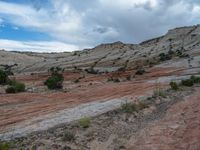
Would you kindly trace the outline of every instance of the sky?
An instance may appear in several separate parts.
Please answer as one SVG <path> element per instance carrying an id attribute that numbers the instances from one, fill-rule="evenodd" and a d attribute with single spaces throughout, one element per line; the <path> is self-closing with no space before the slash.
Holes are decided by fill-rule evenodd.
<path id="1" fill-rule="evenodd" d="M 102 43 L 109 43 L 117 41 L 121 41 L 125 43 L 136 43 L 136 44 L 148 39 L 163 35 L 170 29 L 177 27 L 184 26 L 195 25 L 200 23 L 200 0 L 0 0 L 0 49 L 20 51 L 47 52 L 56 52 L 80 50 L 93 47 Z"/>

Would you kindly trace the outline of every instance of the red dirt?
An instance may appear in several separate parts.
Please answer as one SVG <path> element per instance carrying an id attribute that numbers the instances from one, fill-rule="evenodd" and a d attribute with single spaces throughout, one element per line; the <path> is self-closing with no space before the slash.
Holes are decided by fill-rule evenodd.
<path id="1" fill-rule="evenodd" d="M 196 92 L 192 95 L 185 97 L 185 100 L 178 103 L 174 105 L 169 109 L 168 109 L 166 114 L 164 118 L 153 123 L 138 134 L 129 141 L 129 145 L 127 146 L 129 150 L 147 150 L 145 149 L 152 150 L 173 150 L 177 149 L 192 150 L 199 150 L 200 148 L 200 114 L 199 116 L 200 110 L 200 102 L 199 104 L 200 97 L 199 90 L 200 92 L 200 87 L 198 87 L 197 89 L 196 87 Z"/>
<path id="2" fill-rule="evenodd" d="M 65 87 L 72 87 L 69 92 L 61 91 L 54 92 L 50 91 L 34 93 L 28 93 L 28 92 L 16 94 L 0 94 L 0 132 L 11 126 L 26 120 L 39 116 L 60 110 L 70 107 L 76 106 L 80 104 L 95 101 L 103 101 L 115 98 L 120 98 L 124 96 L 132 97 L 133 100 L 138 96 L 146 94 L 150 92 L 154 89 L 156 85 L 152 83 L 147 83 L 146 81 L 162 76 L 173 74 L 176 68 L 170 68 L 166 69 L 158 68 L 148 71 L 150 72 L 142 76 L 137 76 L 136 78 L 137 80 L 123 82 L 117 83 L 107 82 L 108 77 L 112 76 L 116 76 L 116 74 L 94 75 L 88 75 L 77 84 L 73 83 L 72 80 L 82 76 L 78 73 L 69 72 L 64 74 L 66 83 L 65 82 Z M 16 79 L 24 82 L 29 85 L 36 85 L 34 86 L 42 85 L 43 81 L 49 76 L 46 74 L 36 74 L 32 75 L 24 75 L 16 76 Z M 122 79 L 129 75 L 133 71 L 131 71 L 117 73 L 121 80 Z M 161 87 L 166 85 L 162 83 Z"/>

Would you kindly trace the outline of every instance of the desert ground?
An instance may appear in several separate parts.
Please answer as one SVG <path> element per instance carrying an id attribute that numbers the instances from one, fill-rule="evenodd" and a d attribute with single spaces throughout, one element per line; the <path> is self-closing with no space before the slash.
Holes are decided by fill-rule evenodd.
<path id="1" fill-rule="evenodd" d="M 26 91 L 21 93 L 9 94 L 5 92 L 6 86 L 0 85 L 0 141 L 9 143 L 11 149 L 81 149 L 103 150 L 126 149 L 130 150 L 139 149 L 143 150 L 148 149 L 159 149 L 167 150 L 176 149 L 185 149 L 196 150 L 200 149 L 199 141 L 200 137 L 200 127 L 199 108 L 200 88 L 198 83 L 191 87 L 182 87 L 177 91 L 171 90 L 169 84 L 172 81 L 179 83 L 183 80 L 188 79 L 193 75 L 200 76 L 200 25 L 195 26 L 176 28 L 168 31 L 166 35 L 137 44 L 126 44 L 119 42 L 107 44 L 102 44 L 94 48 L 70 53 L 45 53 L 9 52 L 4 50 L 0 51 L 0 64 L 2 68 L 8 68 L 12 70 L 14 74 L 8 77 L 26 84 Z M 48 71 L 51 67 L 56 67 L 58 66 L 65 69 L 63 73 L 64 78 L 63 89 L 57 90 L 49 90 L 43 83 L 50 75 Z M 144 109 L 131 113 L 123 113 L 120 108 L 123 104 L 130 103 L 136 104 L 144 100 L 147 105 Z M 91 124 L 89 128 L 81 128 L 78 124 L 78 120 L 85 117 L 91 118 Z M 73 140 L 63 140 L 63 137 L 69 132 L 74 134 Z M 165 96 L 151 97 L 158 89 L 163 91 Z M 166 55 L 171 55 L 170 59 L 165 59 Z M 138 70 L 143 70 L 145 72 L 137 74 Z M 88 72 L 91 68 L 95 73 Z M 165 54 L 163 59 L 161 53 Z M 112 78 L 118 80 L 108 80 Z"/>

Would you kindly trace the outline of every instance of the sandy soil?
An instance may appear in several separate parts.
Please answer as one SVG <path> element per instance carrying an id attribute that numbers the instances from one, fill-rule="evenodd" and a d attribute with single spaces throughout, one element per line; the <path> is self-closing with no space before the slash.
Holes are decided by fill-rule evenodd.
<path id="1" fill-rule="evenodd" d="M 172 76 L 183 76 L 184 68 L 180 69 L 174 68 L 154 68 L 147 70 L 147 73 L 141 76 L 136 76 L 130 81 L 126 81 L 126 76 L 134 74 L 134 71 L 130 71 L 114 73 L 99 75 L 90 75 L 85 74 L 83 79 L 81 79 L 79 83 L 73 83 L 74 80 L 84 75 L 83 74 L 72 72 L 65 73 L 65 77 L 64 90 L 60 91 L 50 91 L 46 89 L 43 85 L 43 81 L 47 78 L 48 74 L 21 75 L 15 77 L 16 79 L 26 83 L 29 87 L 33 87 L 37 88 L 42 91 L 31 92 L 27 92 L 16 94 L 1 94 L 0 101 L 0 132 L 3 133 L 9 131 L 13 131 L 13 128 L 21 124 L 25 124 L 31 120 L 36 120 L 39 122 L 44 119 L 46 119 L 41 117 L 49 114 L 56 113 L 62 110 L 69 108 L 73 108 L 81 104 L 88 103 L 103 101 L 107 101 L 124 97 L 128 100 L 136 101 L 142 96 L 146 96 L 150 95 L 155 88 L 163 88 L 167 86 L 169 82 L 163 82 L 159 83 L 155 81 L 159 78 Z M 119 78 L 122 82 L 119 83 L 107 82 L 107 79 L 112 76 Z M 154 82 L 148 82 L 152 80 L 156 82 Z"/>
<path id="2" fill-rule="evenodd" d="M 199 84 L 192 87 L 182 87 L 182 90 L 177 91 L 169 90 L 164 91 L 166 97 L 153 97 L 143 100 L 149 106 L 147 107 L 131 113 L 125 113 L 120 109 L 116 109 L 95 117 L 91 118 L 91 123 L 89 128 L 82 128 L 77 121 L 69 123 L 65 123 L 59 126 L 51 128 L 48 130 L 33 133 L 25 137 L 13 140 L 10 144 L 10 149 L 27 149 L 52 150 L 56 149 L 61 150 L 109 150 L 133 150 L 137 149 L 142 150 L 150 149 L 169 150 L 173 149 L 182 150 L 199 150 L 200 146 L 199 144 L 200 132 L 199 124 L 200 120 L 199 114 L 200 110 L 200 105 L 199 100 L 200 96 L 199 92 L 200 88 Z M 70 133 L 74 135 L 74 140 L 64 139 L 65 135 Z"/>
<path id="3" fill-rule="evenodd" d="M 174 105 L 168 109 L 165 116 L 160 120 L 154 122 L 150 125 L 141 131 L 135 136 L 129 140 L 128 149 L 129 150 L 135 150 L 133 149 L 142 150 L 157 150 L 155 149 L 164 150 L 180 149 L 189 150 L 196 150 L 200 149 L 200 142 L 199 144 L 200 136 L 200 103 L 199 101 L 200 97 L 199 90 L 200 92 L 200 87 L 198 87 L 195 92 L 191 95 L 186 97 L 184 97 L 184 101 L 182 101 Z"/>

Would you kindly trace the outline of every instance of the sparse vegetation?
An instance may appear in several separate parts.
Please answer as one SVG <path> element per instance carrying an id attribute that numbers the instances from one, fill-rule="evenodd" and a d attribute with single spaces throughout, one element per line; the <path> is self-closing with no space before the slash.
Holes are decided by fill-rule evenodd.
<path id="1" fill-rule="evenodd" d="M 62 86 L 63 80 L 64 79 L 62 75 L 60 74 L 56 74 L 58 75 L 53 75 L 50 77 L 45 81 L 45 86 L 46 84 L 48 88 L 51 89 L 60 89 L 64 86 Z"/>
<path id="2" fill-rule="evenodd" d="M 193 76 L 192 75 L 190 79 L 194 82 L 192 83 L 200 83 L 200 77 Z"/>
<path id="3" fill-rule="evenodd" d="M 166 96 L 165 92 L 163 92 L 165 91 L 159 88 L 158 88 L 154 90 L 153 95 L 152 97 L 157 98 L 155 97 L 160 97 L 165 98 Z"/>
<path id="4" fill-rule="evenodd" d="M 136 103 L 128 102 L 127 102 L 121 105 L 121 110 L 126 113 L 128 113 L 139 112 L 137 111 L 150 107 L 143 101 L 138 102 L 136 105 Z"/>
<path id="5" fill-rule="evenodd" d="M 55 68 L 53 67 L 50 69 L 51 75 L 44 83 L 46 86 L 47 84 L 48 89 L 62 89 L 63 86 L 62 86 L 64 79 L 63 75 L 62 74 L 62 73 L 64 70 L 58 67 Z"/>
<path id="6" fill-rule="evenodd" d="M 113 82 L 117 83 L 121 81 L 117 78 L 115 78 L 114 77 Z"/>
<path id="7" fill-rule="evenodd" d="M 182 52 L 182 50 L 176 50 L 176 52 L 175 52 L 171 50 L 169 50 L 167 54 L 163 53 L 160 53 L 159 56 L 160 61 L 164 61 L 172 59 L 173 56 L 177 56 L 181 58 L 189 57 L 189 55 L 185 53 Z"/>
<path id="8" fill-rule="evenodd" d="M 8 81 L 8 76 L 6 72 L 0 69 L 0 86 L 2 84 L 6 84 Z"/>
<path id="9" fill-rule="evenodd" d="M 0 142 L 0 150 L 9 150 L 10 148 L 10 144 L 7 142 Z"/>
<path id="10" fill-rule="evenodd" d="M 9 83 L 9 85 L 6 90 L 6 93 L 13 93 L 24 92 L 25 90 L 25 84 L 23 83 L 21 83 L 15 80 L 10 80 Z"/>
<path id="11" fill-rule="evenodd" d="M 63 136 L 62 140 L 65 141 L 74 141 L 75 139 L 75 134 L 73 132 L 67 131 L 66 131 Z"/>
<path id="12" fill-rule="evenodd" d="M 200 77 L 192 76 L 191 75 L 190 79 L 183 80 L 181 81 L 181 85 L 186 86 L 190 86 L 188 87 L 192 86 L 197 83 L 200 83 Z"/>
<path id="13" fill-rule="evenodd" d="M 178 90 L 179 88 L 177 83 L 173 81 L 171 82 L 170 83 L 171 89 L 174 90 Z"/>
<path id="14" fill-rule="evenodd" d="M 135 74 L 138 75 L 143 75 L 146 71 L 143 69 L 138 69 Z"/>
<path id="15" fill-rule="evenodd" d="M 149 107 L 144 101 L 140 101 L 137 105 L 138 110 L 141 110 Z"/>
<path id="16" fill-rule="evenodd" d="M 136 111 L 137 111 L 137 107 L 136 104 L 129 102 L 127 102 L 121 105 L 121 110 L 126 113 L 132 113 Z"/>
<path id="17" fill-rule="evenodd" d="M 180 57 L 181 58 L 189 57 L 189 55 L 182 52 L 182 50 L 176 50 L 176 56 Z M 183 48 L 182 47 L 182 49 L 183 49 Z"/>
<path id="18" fill-rule="evenodd" d="M 164 61 L 169 60 L 172 58 L 170 54 L 161 53 L 159 54 L 160 60 L 160 61 Z"/>
<path id="19" fill-rule="evenodd" d="M 83 117 L 85 118 L 81 118 L 79 121 L 79 125 L 83 128 L 88 128 L 89 127 L 91 123 L 91 119 L 87 117 Z"/>
<path id="20" fill-rule="evenodd" d="M 120 79 L 111 77 L 106 80 L 109 82 L 113 82 L 117 83 L 120 82 Z"/>
<path id="21" fill-rule="evenodd" d="M 126 70 L 126 67 L 121 67 L 117 70 L 123 72 Z"/>
<path id="22" fill-rule="evenodd" d="M 192 79 L 185 79 L 187 80 L 182 80 L 181 83 L 183 86 L 188 86 L 189 87 L 193 86 L 194 83 Z"/>

